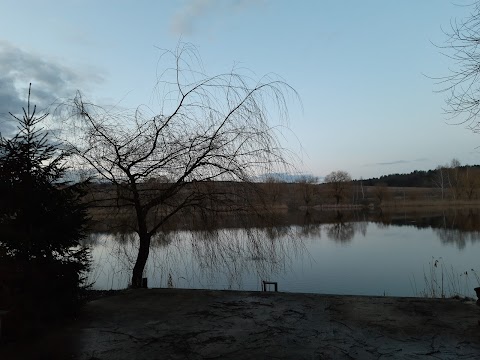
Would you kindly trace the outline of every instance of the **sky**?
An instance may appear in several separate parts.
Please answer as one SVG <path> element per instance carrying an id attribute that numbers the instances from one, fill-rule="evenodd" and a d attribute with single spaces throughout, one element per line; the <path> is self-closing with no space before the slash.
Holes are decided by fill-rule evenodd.
<path id="1" fill-rule="evenodd" d="M 181 42 L 191 43 L 197 48 L 206 71 L 212 75 L 229 71 L 235 66 L 246 68 L 258 77 L 272 73 L 281 77 L 298 92 L 300 101 L 289 98 L 289 128 L 282 142 L 297 155 L 296 166 L 299 172 L 322 177 L 333 171 L 344 170 L 357 179 L 436 168 L 456 158 L 463 164 L 480 164 L 480 137 L 444 114 L 445 94 L 433 78 L 448 75 L 452 62 L 434 45 L 442 45 L 446 39 L 442 29 L 448 29 L 452 20 L 467 17 L 469 0 L 302 0 L 179 0 L 175 1 L 119 0 L 0 0 L 0 130 L 5 135 L 15 127 L 7 113 L 16 111 L 25 105 L 28 83 L 33 83 L 32 100 L 41 107 L 62 99 L 72 98 L 79 89 L 94 103 L 134 108 L 143 104 L 155 106 L 154 90 L 162 49 L 174 49 Z"/>

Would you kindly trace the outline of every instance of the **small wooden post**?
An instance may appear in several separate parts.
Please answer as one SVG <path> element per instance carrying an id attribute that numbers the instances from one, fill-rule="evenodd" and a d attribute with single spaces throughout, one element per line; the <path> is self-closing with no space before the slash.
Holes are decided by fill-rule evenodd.
<path id="1" fill-rule="evenodd" d="M 274 285 L 274 291 L 277 292 L 278 292 L 278 284 L 277 282 L 263 281 L 262 282 L 262 291 L 266 292 L 267 290 L 267 285 Z"/>
<path id="2" fill-rule="evenodd" d="M 148 288 L 148 278 L 144 277 L 146 278 L 142 278 L 142 286 L 140 287 L 144 288 Z"/>

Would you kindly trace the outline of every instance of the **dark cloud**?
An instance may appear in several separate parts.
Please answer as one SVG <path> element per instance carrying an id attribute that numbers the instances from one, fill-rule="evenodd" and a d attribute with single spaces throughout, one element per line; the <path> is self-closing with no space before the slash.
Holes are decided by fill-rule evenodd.
<path id="1" fill-rule="evenodd" d="M 373 164 L 378 166 L 391 165 L 400 164 L 404 164 L 412 162 L 413 161 L 401 160 L 396 160 L 398 161 L 384 162 L 380 162 Z"/>
<path id="2" fill-rule="evenodd" d="M 424 158 L 418 158 L 420 159 L 408 160 L 398 160 L 386 162 L 371 163 L 363 166 L 385 166 L 403 164 L 407 164 L 417 162 L 421 162 L 428 161 L 428 159 Z"/>
<path id="3" fill-rule="evenodd" d="M 93 74 L 87 74 L 82 70 L 74 70 L 57 62 L 49 60 L 42 56 L 25 51 L 7 42 L 0 41 L 0 133 L 6 135 L 14 129 L 15 124 L 8 112 L 20 114 L 27 101 L 29 83 L 32 83 L 31 105 L 37 105 L 37 109 L 46 109 L 60 99 L 72 97 L 77 89 L 81 89 L 87 81 L 100 82 L 102 77 Z"/>
<path id="4" fill-rule="evenodd" d="M 10 119 L 11 117 L 7 112 L 17 112 L 24 106 L 24 102 L 18 95 L 12 78 L 0 77 L 0 134 L 8 134 L 15 128 L 12 120 Z"/>

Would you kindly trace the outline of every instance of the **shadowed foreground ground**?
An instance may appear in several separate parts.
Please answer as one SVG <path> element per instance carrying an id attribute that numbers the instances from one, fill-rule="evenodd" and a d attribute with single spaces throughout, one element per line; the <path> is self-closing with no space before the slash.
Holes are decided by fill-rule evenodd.
<path id="1" fill-rule="evenodd" d="M 320 359 L 480 359 L 480 308 L 472 302 L 410 298 L 335 296 L 305 294 L 159 289 L 126 291 L 118 295 L 95 300 L 86 305 L 80 318 L 70 325 L 28 347 L 9 344 L 0 349 L 0 360 L 13 358 L 105 360 L 110 359 Z"/>

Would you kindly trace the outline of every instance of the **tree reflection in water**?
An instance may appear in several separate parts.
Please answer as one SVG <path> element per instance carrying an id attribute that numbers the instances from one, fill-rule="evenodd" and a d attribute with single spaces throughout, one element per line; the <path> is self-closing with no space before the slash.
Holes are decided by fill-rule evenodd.
<path id="1" fill-rule="evenodd" d="M 226 288 L 242 288 L 244 276 L 252 275 L 257 278 L 259 283 L 261 279 L 266 280 L 279 275 L 287 269 L 291 263 L 293 254 L 298 253 L 301 242 L 293 240 L 291 231 L 286 227 L 275 228 L 269 227 L 264 229 L 241 229 L 233 230 L 223 229 L 207 232 L 197 232 L 192 234 L 191 245 L 193 260 L 198 263 L 207 281 L 212 282 L 218 282 L 222 276 L 226 276 Z"/>
<path id="2" fill-rule="evenodd" d="M 272 280 L 288 271 L 294 261 L 303 255 L 304 247 L 301 240 L 295 236 L 292 227 L 270 227 L 266 228 L 234 229 L 217 229 L 206 231 L 175 231 L 158 233 L 152 241 L 151 258 L 148 263 L 145 276 L 149 279 L 149 287 L 166 287 L 170 285 L 175 287 L 202 288 L 210 288 L 214 284 L 220 284 L 221 288 L 227 289 L 260 288 L 261 280 Z M 134 264 L 136 235 L 131 234 L 91 234 L 89 241 L 93 246 L 96 261 L 90 280 L 101 282 L 109 288 L 123 288 L 128 286 L 129 274 Z M 256 284 L 244 284 L 245 278 L 256 279 Z"/>
<path id="3" fill-rule="evenodd" d="M 383 212 L 378 216 L 378 220 L 373 220 L 380 226 L 410 226 L 420 229 L 431 228 L 443 245 L 454 245 L 459 249 L 464 249 L 468 242 L 474 243 L 480 240 L 480 209 L 472 208 L 463 209 L 461 208 L 456 209 L 452 209 L 433 211 L 414 211 L 399 213 L 393 213 Z"/>
<path id="4" fill-rule="evenodd" d="M 327 226 L 327 234 L 329 238 L 337 242 L 344 243 L 350 242 L 353 238 L 355 234 L 354 224 L 350 223 L 344 223 L 341 222 L 333 224 Z"/>
<path id="5" fill-rule="evenodd" d="M 443 246 L 453 244 L 459 249 L 464 249 L 469 242 L 474 243 L 480 239 L 480 210 L 449 210 L 433 212 L 397 212 L 319 211 L 313 210 L 290 213 L 279 219 L 277 226 L 262 227 L 257 224 L 250 226 L 236 225 L 232 222 L 223 228 L 211 228 L 207 230 L 175 230 L 160 232 L 153 239 L 150 259 L 145 273 L 150 287 L 162 287 L 236 289 L 261 290 L 261 280 L 279 281 L 292 271 L 296 264 L 312 259 L 306 244 L 308 238 L 313 245 L 321 239 L 322 232 L 327 238 L 340 244 L 349 244 L 358 233 L 365 237 L 369 236 L 367 230 L 372 223 L 381 228 L 398 227 L 431 228 Z M 96 288 L 126 288 L 128 284 L 136 253 L 136 235 L 132 233 L 94 233 L 85 242 L 92 247 L 92 253 L 95 261 L 90 280 L 97 281 Z"/>
<path id="6" fill-rule="evenodd" d="M 304 214 L 303 221 L 299 227 L 297 235 L 302 238 L 319 239 L 321 238 L 321 233 L 322 223 L 317 221 L 316 220 L 313 215 L 312 212 L 307 210 Z"/>
<path id="7" fill-rule="evenodd" d="M 464 249 L 468 242 L 474 243 L 480 240 L 480 216 L 479 211 L 471 209 L 467 211 L 463 211 L 443 212 L 441 218 L 441 227 L 433 229 L 443 244 L 455 244 L 458 249 Z"/>

